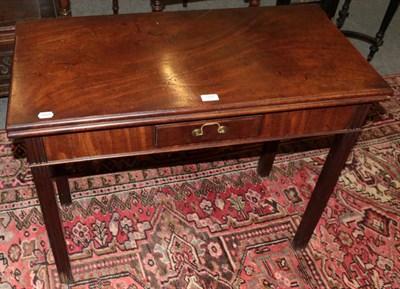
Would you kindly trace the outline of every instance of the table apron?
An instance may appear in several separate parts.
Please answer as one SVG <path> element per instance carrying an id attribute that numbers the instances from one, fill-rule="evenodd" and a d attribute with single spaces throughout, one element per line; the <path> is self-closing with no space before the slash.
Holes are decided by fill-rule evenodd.
<path id="1" fill-rule="evenodd" d="M 349 127 L 353 117 L 356 105 L 336 107 L 321 108 L 253 115 L 248 116 L 217 119 L 206 119 L 202 121 L 131 127 L 114 129 L 64 134 L 41 137 L 45 158 L 31 164 L 38 165 L 64 163 L 116 157 L 178 151 L 194 149 L 219 147 L 240 144 L 261 142 L 270 140 L 287 139 L 311 136 L 327 135 L 350 132 L 358 128 Z M 199 136 L 194 133 L 195 129 L 202 130 L 203 135 Z"/>

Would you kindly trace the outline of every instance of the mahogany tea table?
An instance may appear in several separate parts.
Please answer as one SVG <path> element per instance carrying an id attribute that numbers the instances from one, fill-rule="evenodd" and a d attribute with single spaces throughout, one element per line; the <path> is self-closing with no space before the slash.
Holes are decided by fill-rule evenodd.
<path id="1" fill-rule="evenodd" d="M 306 246 L 328 201 L 347 158 L 359 134 L 370 104 L 388 99 L 392 91 L 386 83 L 331 22 L 318 5 L 293 5 L 287 6 L 200 11 L 194 11 L 68 18 L 26 22 L 17 24 L 13 74 L 6 129 L 10 138 L 24 140 L 46 227 L 61 282 L 74 282 L 58 209 L 56 190 L 62 203 L 69 203 L 71 199 L 66 175 L 53 174 L 55 165 L 89 160 L 218 147 L 260 142 L 264 143 L 258 166 L 259 176 L 266 176 L 270 172 L 280 140 L 312 136 L 335 135 L 334 141 L 293 241 L 293 248 L 300 249 Z"/>

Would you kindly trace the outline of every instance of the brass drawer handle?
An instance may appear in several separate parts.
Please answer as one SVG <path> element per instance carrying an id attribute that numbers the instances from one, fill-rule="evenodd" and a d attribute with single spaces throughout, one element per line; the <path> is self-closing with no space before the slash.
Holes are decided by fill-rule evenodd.
<path id="1" fill-rule="evenodd" d="M 213 123 L 208 123 L 204 124 L 199 128 L 195 129 L 192 131 L 192 135 L 196 137 L 202 136 L 204 134 L 203 129 L 206 126 L 216 125 L 218 126 L 217 131 L 220 134 L 225 134 L 227 130 L 227 127 L 219 124 L 218 122 L 211 122 Z"/>

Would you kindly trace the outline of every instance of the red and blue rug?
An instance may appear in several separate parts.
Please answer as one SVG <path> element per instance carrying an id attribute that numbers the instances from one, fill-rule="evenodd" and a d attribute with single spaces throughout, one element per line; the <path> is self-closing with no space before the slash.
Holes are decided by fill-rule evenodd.
<path id="1" fill-rule="evenodd" d="M 172 161 L 179 159 L 183 155 L 167 155 L 94 164 L 101 169 L 125 165 L 142 169 L 73 178 L 69 182 L 73 193 L 72 206 L 60 208 L 75 281 L 70 287 L 76 289 L 97 289 L 116 288 L 121 289 L 164 288 L 185 289 L 263 288 L 267 289 L 300 288 L 360 288 L 367 289 L 400 288 L 400 75 L 386 77 L 387 82 L 397 91 L 391 101 L 377 105 L 372 109 L 362 134 L 350 157 L 312 239 L 306 249 L 297 251 L 292 248 L 291 242 L 312 191 L 328 150 L 323 145 L 316 148 L 304 143 L 301 150 L 288 142 L 286 151 L 278 156 L 270 178 L 259 178 L 256 173 L 257 159 L 254 146 L 241 148 L 225 159 L 209 158 L 209 152 L 196 152 L 196 161 L 171 165 Z M 61 288 L 46 233 L 31 174 L 26 161 L 24 147 L 7 139 L 5 132 L 0 132 L 0 289 L 24 288 L 28 289 Z M 152 161 L 161 165 L 150 166 Z M 320 140 L 311 144 L 325 142 Z"/>

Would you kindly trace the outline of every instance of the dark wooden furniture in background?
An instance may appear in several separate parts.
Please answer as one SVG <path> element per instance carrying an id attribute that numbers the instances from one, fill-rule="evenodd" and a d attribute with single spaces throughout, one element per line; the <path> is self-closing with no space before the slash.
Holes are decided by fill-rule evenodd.
<path id="1" fill-rule="evenodd" d="M 280 140 L 310 136 L 335 135 L 335 139 L 293 241 L 293 248 L 304 248 L 308 243 L 332 192 L 350 151 L 360 132 L 370 103 L 386 100 L 392 91 L 388 85 L 339 31 L 318 5 L 292 5 L 252 9 L 224 9 L 128 15 L 68 18 L 18 24 L 16 30 L 15 60 L 6 129 L 9 137 L 25 140 L 28 156 L 50 242 L 61 282 L 72 282 L 73 278 L 56 199 L 53 176 L 62 202 L 71 202 L 67 176 L 53 170 L 56 165 L 99 159 L 217 147 L 260 142 L 264 143 L 257 171 L 262 176 L 269 175 Z"/>
<path id="2" fill-rule="evenodd" d="M 301 4 L 305 4 L 309 3 L 313 4 L 314 3 L 320 3 L 321 7 L 327 14 L 329 18 L 333 18 L 335 16 L 338 5 L 340 0 L 319 0 L 321 1 L 316 0 L 316 1 L 311 0 L 307 2 L 301 2 Z M 276 4 L 277 6 L 282 5 L 288 5 L 292 3 L 292 1 L 290 0 L 276 0 Z M 245 1 L 250 3 L 250 6 L 258 7 L 260 3 L 260 0 L 245 0 Z"/>
<path id="3" fill-rule="evenodd" d="M 26 19 L 52 18 L 56 16 L 54 4 L 53 4 L 52 0 L 1 0 L 0 3 L 0 97 L 8 95 L 11 76 L 12 59 L 15 35 L 14 34 L 16 21 Z"/>
<path id="4" fill-rule="evenodd" d="M 159 12 L 164 10 L 165 5 L 165 1 L 163 0 L 149 0 L 151 1 L 151 5 L 153 12 Z M 248 2 L 250 7 L 255 7 L 259 6 L 260 2 L 260 0 L 245 0 L 243 1 Z M 187 7 L 189 1 L 187 0 L 182 0 L 183 6 L 186 7 Z"/>
<path id="5" fill-rule="evenodd" d="M 320 2 L 321 6 L 328 16 L 330 18 L 334 17 L 340 0 L 322 0 L 320 1 L 315 1 L 316 2 Z M 60 7 L 59 11 L 60 15 L 67 16 L 71 16 L 70 4 L 69 0 L 59 0 L 59 7 Z M 150 4 L 152 8 L 153 12 L 159 12 L 164 10 L 165 6 L 165 0 L 150 0 Z M 112 8 L 113 14 L 119 14 L 119 0 L 112 0 Z M 260 3 L 260 0 L 243 0 L 248 3 L 250 7 L 259 7 Z M 287 5 L 291 3 L 291 0 L 276 0 L 276 5 Z M 182 0 L 183 7 L 187 7 L 189 0 Z M 273 1 L 275 0 L 270 0 Z"/>
<path id="6" fill-rule="evenodd" d="M 71 14 L 71 9 L 70 0 L 54 0 L 58 7 L 58 15 L 63 16 L 70 16 Z"/>
<path id="7" fill-rule="evenodd" d="M 385 33 L 393 18 L 400 4 L 400 0 L 390 0 L 386 11 L 382 21 L 379 29 L 375 37 L 360 32 L 345 30 L 341 31 L 348 37 L 358 39 L 366 42 L 371 44 L 370 48 L 370 52 L 367 58 L 368 62 L 372 60 L 375 54 L 379 49 L 379 47 L 383 45 L 383 41 Z M 344 4 L 339 12 L 339 16 L 336 23 L 339 30 L 343 26 L 346 19 L 349 15 L 349 12 L 351 0 L 345 0 Z"/>
<path id="8" fill-rule="evenodd" d="M 329 18 L 333 18 L 335 14 L 338 6 L 339 0 L 322 0 L 320 1 L 314 1 L 316 2 L 320 2 L 320 4 L 323 9 L 327 13 Z M 164 11 L 163 10 L 165 6 L 165 1 L 163 0 L 151 0 L 151 5 L 154 12 Z M 243 1 L 249 3 L 250 8 L 251 7 L 259 7 L 260 3 L 260 0 L 245 0 Z M 291 3 L 291 0 L 276 0 L 276 4 L 277 6 L 282 5 L 287 5 Z M 186 8 L 188 1 L 188 0 L 183 0 L 183 4 Z M 119 0 L 115 0 L 113 1 L 117 1 Z M 275 0 L 271 0 L 269 1 L 273 1 Z"/>

